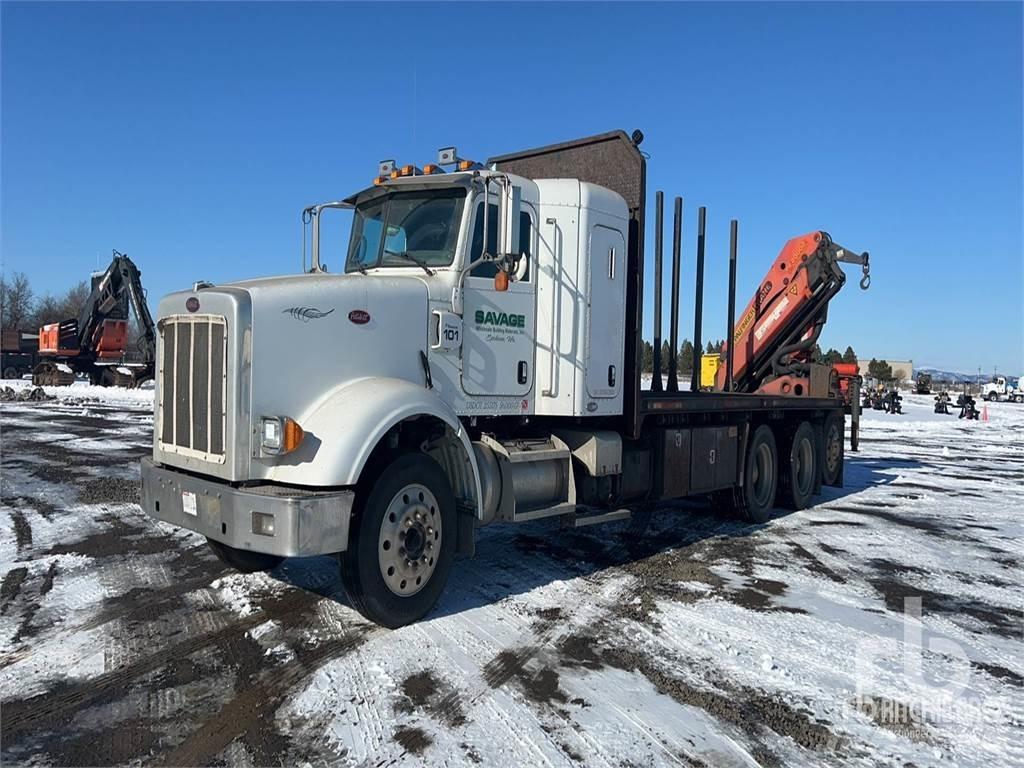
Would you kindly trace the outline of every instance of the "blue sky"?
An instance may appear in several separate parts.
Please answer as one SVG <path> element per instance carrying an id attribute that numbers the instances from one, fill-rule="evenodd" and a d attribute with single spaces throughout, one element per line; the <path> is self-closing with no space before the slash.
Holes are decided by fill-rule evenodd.
<path id="1" fill-rule="evenodd" d="M 617 128 L 644 130 L 650 188 L 685 197 L 682 336 L 692 331 L 692 268 L 697 205 L 709 207 L 705 335 L 724 336 L 728 219 L 740 219 L 739 302 L 742 306 L 787 238 L 821 228 L 850 248 L 872 252 L 873 285 L 863 294 L 852 280 L 833 303 L 822 346 L 854 346 L 859 354 L 969 371 L 1024 373 L 1024 234 L 1022 186 L 1022 4 L 931 4 L 414 4 L 2 4 L 2 10 L 0 209 L 4 269 L 25 271 L 39 291 L 61 292 L 119 249 L 138 261 L 151 299 L 201 278 L 217 282 L 299 269 L 299 210 L 309 202 L 340 197 L 368 184 L 382 157 L 423 164 L 443 145 L 456 144 L 463 156 L 486 156 Z"/>

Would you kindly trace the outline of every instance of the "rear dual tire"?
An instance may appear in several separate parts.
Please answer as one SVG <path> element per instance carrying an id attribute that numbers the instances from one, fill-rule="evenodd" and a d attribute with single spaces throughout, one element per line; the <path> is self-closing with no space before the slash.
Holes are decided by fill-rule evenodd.
<path id="1" fill-rule="evenodd" d="M 818 451 L 813 427 L 807 421 L 799 423 L 788 444 L 788 452 L 784 459 L 779 478 L 780 499 L 783 507 L 793 510 L 802 510 L 810 505 L 818 483 Z"/>
<path id="2" fill-rule="evenodd" d="M 760 425 L 754 432 L 748 444 L 744 471 L 743 486 L 721 490 L 712 494 L 712 505 L 716 510 L 729 512 L 749 522 L 764 523 L 773 519 L 777 493 L 779 460 L 775 437 L 769 425 Z"/>
<path id="3" fill-rule="evenodd" d="M 784 441 L 784 453 L 780 456 L 774 432 L 768 425 L 761 425 L 756 428 L 748 444 L 742 486 L 712 493 L 712 505 L 716 510 L 728 511 L 750 522 L 763 523 L 770 521 L 775 515 L 776 506 L 799 511 L 810 506 L 819 483 L 819 472 L 828 472 L 833 481 L 837 480 L 842 466 L 843 449 L 842 440 L 842 421 L 834 414 L 824 424 L 824 457 L 821 461 L 815 431 L 809 422 L 801 422 Z"/>

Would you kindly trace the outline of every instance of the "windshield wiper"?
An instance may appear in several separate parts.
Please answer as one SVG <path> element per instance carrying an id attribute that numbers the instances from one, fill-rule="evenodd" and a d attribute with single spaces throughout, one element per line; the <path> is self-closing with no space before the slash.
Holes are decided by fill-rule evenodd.
<path id="1" fill-rule="evenodd" d="M 432 276 L 436 273 L 431 268 L 421 261 L 407 252 L 395 252 L 384 248 L 384 253 L 390 255 L 405 259 L 415 264 L 424 270 L 428 275 Z"/>

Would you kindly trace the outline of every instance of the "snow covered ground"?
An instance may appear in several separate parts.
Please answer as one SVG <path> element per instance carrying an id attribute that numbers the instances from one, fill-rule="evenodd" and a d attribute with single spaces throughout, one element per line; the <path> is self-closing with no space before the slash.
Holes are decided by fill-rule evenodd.
<path id="1" fill-rule="evenodd" d="M 1024 406 L 990 403 L 985 423 L 933 415 L 930 398 L 906 395 L 904 416 L 866 413 L 860 454 L 848 454 L 845 489 L 827 489 L 818 506 L 759 526 L 713 517 L 700 502 L 672 504 L 624 523 L 565 532 L 552 522 L 482 529 L 475 559 L 458 561 L 440 606 L 425 622 L 393 632 L 370 625 L 349 608 L 330 558 L 292 559 L 269 574 L 246 576 L 224 570 L 198 537 L 149 521 L 137 507 L 137 460 L 150 449 L 153 393 L 77 386 L 51 389 L 57 401 L 0 405 L 2 452 L 0 564 L 0 762 L 46 764 L 414 765 L 429 764 L 577 765 L 1024 765 L 1024 592 L 1021 573 L 1024 494 Z"/>

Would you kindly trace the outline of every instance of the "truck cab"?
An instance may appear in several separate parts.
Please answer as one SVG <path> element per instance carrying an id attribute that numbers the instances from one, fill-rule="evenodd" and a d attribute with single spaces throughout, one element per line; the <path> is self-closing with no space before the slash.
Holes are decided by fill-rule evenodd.
<path id="1" fill-rule="evenodd" d="M 246 570 L 271 566 L 284 556 L 345 552 L 360 485 L 386 456 L 414 444 L 441 466 L 462 521 L 462 549 L 471 547 L 473 523 L 498 515 L 500 481 L 481 473 L 477 456 L 484 451 L 493 466 L 494 453 L 472 443 L 466 425 L 482 420 L 609 416 L 622 414 L 626 242 L 629 220 L 625 201 L 613 191 L 573 179 L 533 180 L 476 167 L 466 171 L 395 174 L 340 202 L 312 206 L 306 213 L 312 227 L 313 263 L 309 272 L 214 286 L 202 283 L 165 297 L 159 304 L 155 431 L 152 459 L 144 463 L 143 487 L 147 511 L 160 519 L 201 532 L 223 559 Z M 351 232 L 346 253 L 320 253 L 320 219 L 338 207 L 353 211 Z M 521 461 L 537 475 L 557 476 L 557 490 L 534 489 L 535 503 L 567 499 L 567 473 Z M 443 542 L 456 546 L 460 524 L 453 509 Z M 555 451 L 566 465 L 569 451 Z"/>

